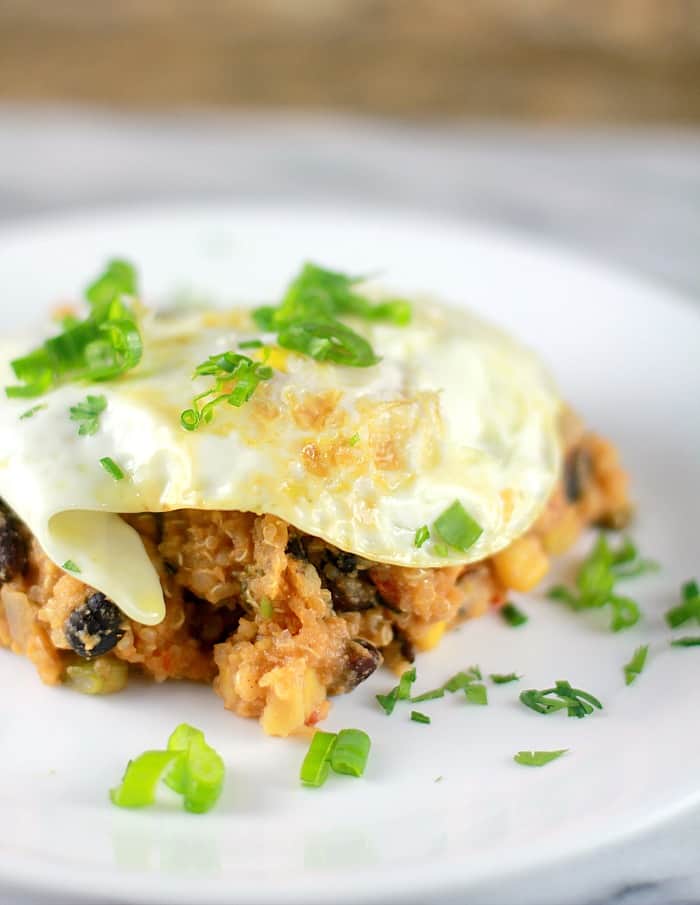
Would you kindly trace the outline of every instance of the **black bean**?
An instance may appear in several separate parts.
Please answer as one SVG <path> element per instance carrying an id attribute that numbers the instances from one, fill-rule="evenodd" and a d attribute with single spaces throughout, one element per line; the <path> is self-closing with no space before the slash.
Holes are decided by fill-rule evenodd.
<path id="1" fill-rule="evenodd" d="M 0 500 L 0 583 L 6 582 L 23 573 L 26 569 L 28 558 L 28 545 L 22 524 L 8 507 Z"/>
<path id="2" fill-rule="evenodd" d="M 331 566 L 328 566 L 321 575 L 322 584 L 330 591 L 333 607 L 336 612 L 354 612 L 368 610 L 378 606 L 380 602 L 378 591 L 371 581 L 358 575 L 348 575 L 340 573 Z M 330 573 L 333 568 L 335 574 Z"/>
<path id="3" fill-rule="evenodd" d="M 564 467 L 564 487 L 566 499 L 571 503 L 577 502 L 583 497 L 592 475 L 592 464 L 590 456 L 586 450 L 577 447 L 568 455 Z"/>
<path id="4" fill-rule="evenodd" d="M 382 655 L 377 647 L 365 639 L 357 638 L 348 643 L 344 668 L 342 673 L 335 682 L 331 684 L 329 691 L 333 694 L 341 694 L 351 691 L 373 674 L 383 661 Z"/>
<path id="5" fill-rule="evenodd" d="M 85 601 L 69 615 L 64 624 L 64 633 L 69 644 L 78 656 L 89 660 L 106 653 L 112 649 L 124 635 L 122 614 L 115 604 L 100 592 L 93 592 Z"/>
<path id="6" fill-rule="evenodd" d="M 287 555 L 302 561 L 307 561 L 308 558 L 301 537 L 294 535 L 289 538 L 285 551 Z"/>
<path id="7" fill-rule="evenodd" d="M 394 632 L 395 638 L 399 643 L 399 648 L 402 658 L 409 663 L 414 663 L 416 654 L 414 645 L 404 633 L 396 626 L 394 626 Z"/>
<path id="8" fill-rule="evenodd" d="M 344 574 L 350 574 L 357 571 L 358 558 L 353 554 L 342 551 L 338 551 L 334 553 L 329 550 L 327 553 L 329 563 L 333 565 L 339 571 Z"/>

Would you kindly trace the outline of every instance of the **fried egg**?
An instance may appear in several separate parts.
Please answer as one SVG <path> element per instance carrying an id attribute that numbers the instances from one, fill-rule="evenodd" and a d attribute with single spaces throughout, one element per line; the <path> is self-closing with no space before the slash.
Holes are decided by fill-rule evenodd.
<path id="1" fill-rule="evenodd" d="M 429 301 L 415 301 L 412 322 L 404 327 L 348 320 L 382 358 L 372 367 L 356 368 L 318 361 L 275 345 L 275 335 L 260 334 L 247 309 L 145 315 L 142 325 L 145 352 L 138 367 L 114 381 L 90 385 L 66 384 L 35 401 L 42 407 L 26 418 L 27 400 L 0 400 L 0 494 L 25 522 L 49 557 L 59 566 L 72 569 L 82 581 L 106 594 L 131 618 L 146 625 L 159 623 L 165 613 L 162 587 L 139 536 L 118 514 L 182 509 L 239 510 L 276 515 L 302 531 L 369 560 L 409 567 L 433 568 L 479 561 L 503 548 L 529 528 L 549 498 L 560 467 L 561 450 L 557 425 L 561 404 L 551 380 L 535 356 L 500 331 L 469 314 Z M 261 339 L 266 348 L 245 350 L 251 358 L 266 362 L 274 372 L 243 406 L 218 405 L 213 421 L 189 432 L 181 426 L 180 413 L 211 386 L 211 377 L 192 377 L 195 367 L 212 355 L 235 350 L 251 339 Z M 483 531 L 466 552 L 438 543 L 435 534 L 418 547 L 415 532 L 433 522 L 457 500 Z M 103 395 L 108 403 L 94 435 L 81 436 L 68 411 L 89 393 Z M 36 343 L 25 337 L 2 348 L 3 386 L 14 382 L 8 362 Z M 100 463 L 109 457 L 125 475 L 118 481 Z"/>

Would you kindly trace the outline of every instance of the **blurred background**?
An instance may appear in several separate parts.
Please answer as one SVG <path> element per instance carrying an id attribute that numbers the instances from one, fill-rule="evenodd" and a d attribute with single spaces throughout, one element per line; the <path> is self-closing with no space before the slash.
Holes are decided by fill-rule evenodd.
<path id="1" fill-rule="evenodd" d="M 332 201 L 338 199 L 417 208 L 540 233 L 693 290 L 700 290 L 700 246 L 700 0 L 253 0 L 0 0 L 0 218 L 8 219 L 59 208 L 187 197 L 257 197 Z"/>
<path id="2" fill-rule="evenodd" d="M 590 122 L 697 122 L 700 118 L 700 2 L 693 0 L 318 0 L 4 0 L 0 4 L 0 92 L 3 98 L 101 103 L 140 108 L 191 106 L 328 109 L 408 117 L 511 117 L 539 121 Z"/>

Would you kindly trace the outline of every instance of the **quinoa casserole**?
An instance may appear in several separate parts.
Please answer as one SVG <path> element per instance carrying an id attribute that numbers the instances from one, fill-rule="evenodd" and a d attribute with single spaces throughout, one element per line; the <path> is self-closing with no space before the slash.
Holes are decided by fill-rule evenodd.
<path id="1" fill-rule="evenodd" d="M 286 736 L 327 717 L 331 697 L 353 691 L 384 663 L 398 674 L 458 624 L 504 605 L 510 592 L 532 591 L 548 572 L 551 558 L 565 552 L 589 525 L 622 528 L 630 513 L 627 479 L 613 444 L 591 432 L 560 399 L 534 357 L 489 326 L 430 301 L 407 302 L 361 289 L 361 281 L 307 264 L 277 306 L 219 311 L 167 311 L 157 316 L 140 305 L 132 266 L 114 260 L 87 291 L 88 313 L 65 312 L 56 333 L 27 354 L 27 341 L 7 350 L 7 398 L 3 404 L 0 485 L 0 644 L 32 661 L 43 682 L 94 694 L 117 692 L 135 669 L 160 682 L 177 678 L 209 683 L 233 713 L 259 719 L 266 734 Z"/>

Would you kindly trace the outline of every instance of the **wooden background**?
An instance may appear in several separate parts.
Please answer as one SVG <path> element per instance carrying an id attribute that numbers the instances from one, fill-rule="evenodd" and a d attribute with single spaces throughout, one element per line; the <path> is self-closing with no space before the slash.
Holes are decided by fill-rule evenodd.
<path id="1" fill-rule="evenodd" d="M 405 116 L 518 117 L 534 120 L 595 122 L 700 122 L 700 0 L 0 0 L 0 100 L 92 102 L 139 108 L 191 106 L 326 109 Z"/>

